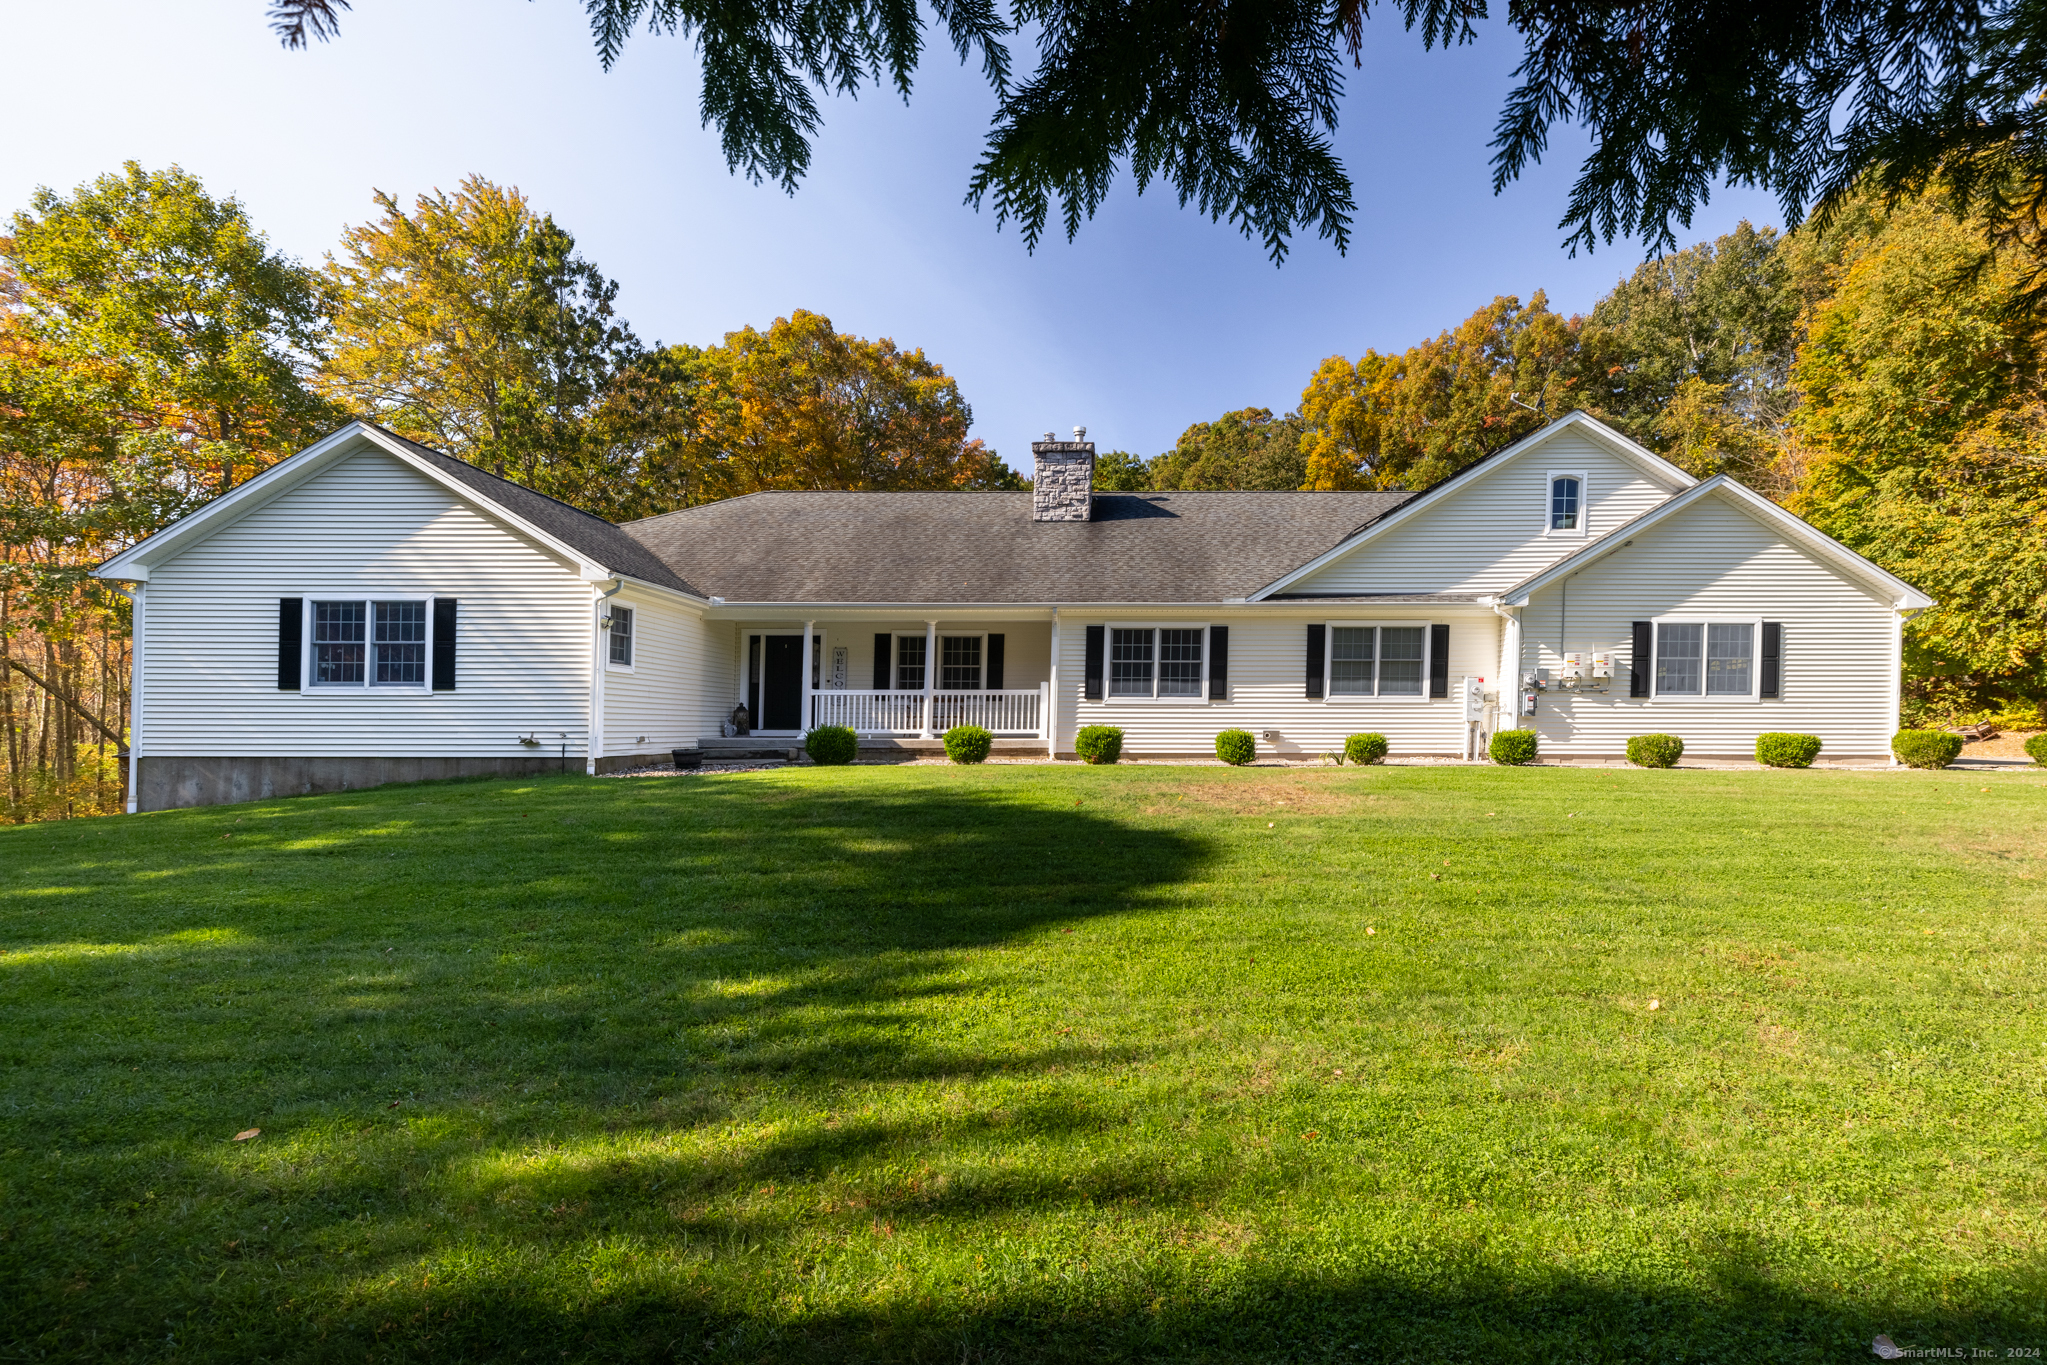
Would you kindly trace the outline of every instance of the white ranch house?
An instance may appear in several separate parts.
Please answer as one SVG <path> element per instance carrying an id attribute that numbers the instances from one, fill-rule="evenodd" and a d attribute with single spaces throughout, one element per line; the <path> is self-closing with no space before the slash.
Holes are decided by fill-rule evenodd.
<path id="1" fill-rule="evenodd" d="M 1070 756 L 1080 726 L 1122 726 L 1127 756 L 1211 756 L 1217 731 L 1250 729 L 1272 755 L 1319 755 L 1360 730 L 1385 733 L 1395 755 L 1475 756 L 1496 728 L 1534 727 L 1546 757 L 1618 757 L 1631 734 L 1675 732 L 1694 755 L 1747 757 L 1761 731 L 1814 732 L 1830 757 L 1884 761 L 1898 720 L 1902 624 L 1931 599 L 1729 478 L 1700 481 L 1584 414 L 1572 414 L 1424 492 L 1091 493 L 1094 448 L 1081 440 L 1036 442 L 1034 491 L 1021 493 L 767 492 L 615 526 L 364 422 L 349 426 L 101 566 L 135 601 L 131 809 L 159 809 L 441 776 L 646 765 L 675 751 L 786 751 L 813 724 L 847 724 L 873 749 L 927 749 L 952 724 L 983 724 L 1005 749 Z M 752 732 L 727 733 L 742 706 Z"/>

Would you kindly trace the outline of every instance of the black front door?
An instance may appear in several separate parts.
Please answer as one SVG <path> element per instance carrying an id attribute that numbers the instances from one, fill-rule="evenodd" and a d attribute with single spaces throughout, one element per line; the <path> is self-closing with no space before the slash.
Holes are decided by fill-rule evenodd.
<path id="1" fill-rule="evenodd" d="M 764 638 L 764 660 L 759 728 L 766 730 L 802 730 L 802 637 L 797 635 L 769 635 Z"/>

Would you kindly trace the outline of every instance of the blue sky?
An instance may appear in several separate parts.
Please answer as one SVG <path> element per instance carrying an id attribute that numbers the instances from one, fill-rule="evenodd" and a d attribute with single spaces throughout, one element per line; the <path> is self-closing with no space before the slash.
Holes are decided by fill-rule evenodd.
<path id="1" fill-rule="evenodd" d="M 263 0 L 119 0 L 90 8 L 0 0 L 16 123 L 0 166 L 0 209 L 11 214 L 41 184 L 65 190 L 132 157 L 154 167 L 176 162 L 241 200 L 279 248 L 316 263 L 346 225 L 373 217 L 372 187 L 410 197 L 476 173 L 526 190 L 621 287 L 620 306 L 644 340 L 707 342 L 802 307 L 830 315 L 838 329 L 921 347 L 957 378 L 976 415 L 974 433 L 1020 464 L 1035 433 L 1085 424 L 1102 448 L 1164 451 L 1187 424 L 1250 404 L 1288 410 L 1323 356 L 1402 348 L 1452 324 L 1495 296 L 1546 289 L 1554 307 L 1585 310 L 1643 255 L 1632 243 L 1569 259 L 1555 229 L 1584 140 L 1560 128 L 1547 162 L 1496 198 L 1490 191 L 1487 144 L 1519 48 L 1497 24 L 1474 47 L 1428 53 L 1383 12 L 1368 24 L 1364 69 L 1351 72 L 1337 144 L 1357 186 L 1358 219 L 1349 255 L 1309 238 L 1276 270 L 1257 243 L 1179 207 L 1169 191 L 1137 196 L 1127 181 L 1072 245 L 1057 237 L 1029 255 L 1016 232 L 961 201 L 993 104 L 983 82 L 940 45 L 907 108 L 888 91 L 829 101 L 810 176 L 793 198 L 727 173 L 713 132 L 699 128 L 695 53 L 676 38 L 638 36 L 612 74 L 600 71 L 576 0 L 357 0 L 336 42 L 287 54 L 266 29 Z M 1730 189 L 1698 213 L 1687 241 L 1779 217 L 1767 196 Z"/>

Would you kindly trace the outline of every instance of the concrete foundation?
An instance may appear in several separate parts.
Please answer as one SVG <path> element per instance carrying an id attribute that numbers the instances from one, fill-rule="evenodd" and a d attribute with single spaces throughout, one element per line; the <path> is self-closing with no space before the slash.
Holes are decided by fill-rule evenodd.
<path id="1" fill-rule="evenodd" d="M 495 758 L 461 757 L 355 758 L 338 757 L 142 757 L 139 764 L 138 809 L 144 811 L 225 804 L 281 797 L 360 789 L 396 783 L 471 777 L 513 777 L 562 771 L 560 755 Z M 567 769 L 578 774 L 585 772 L 584 758 L 570 754 Z"/>

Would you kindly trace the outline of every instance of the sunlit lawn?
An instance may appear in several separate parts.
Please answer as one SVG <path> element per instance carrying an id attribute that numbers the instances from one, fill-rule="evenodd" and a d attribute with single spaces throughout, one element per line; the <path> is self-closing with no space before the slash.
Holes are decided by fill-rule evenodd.
<path id="1" fill-rule="evenodd" d="M 1465 1361 L 1864 1360 L 1878 1331 L 1907 1347 L 2047 1348 L 2047 774 L 1397 769 L 914 768 L 452 784 L 0 831 L 0 1360 Z"/>

